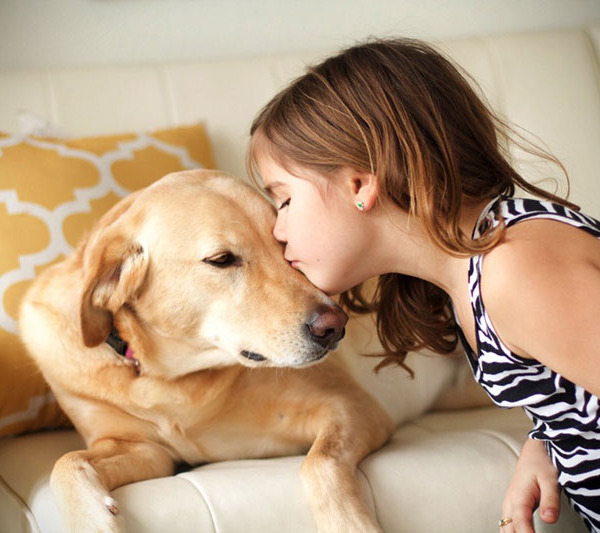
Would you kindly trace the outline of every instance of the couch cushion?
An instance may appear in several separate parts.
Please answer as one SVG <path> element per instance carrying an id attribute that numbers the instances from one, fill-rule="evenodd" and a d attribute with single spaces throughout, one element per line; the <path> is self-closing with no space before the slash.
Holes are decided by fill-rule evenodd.
<path id="1" fill-rule="evenodd" d="M 518 451 L 531 424 L 520 410 L 501 410 L 495 407 L 487 408 L 430 414 L 400 428 L 386 446 L 362 462 L 359 474 L 365 496 L 386 532 L 496 533 L 503 495 L 511 477 Z M 191 533 L 196 531 L 227 533 L 307 533 L 316 529 L 303 493 L 298 471 L 303 457 L 292 457 L 258 460 L 229 461 L 202 466 L 174 476 L 130 484 L 111 493 L 118 501 L 130 533 Z M 56 533 L 64 531 L 47 483 L 54 462 L 64 453 L 82 447 L 82 441 L 74 432 L 64 431 L 0 439 L 0 511 L 8 500 L 13 503 L 12 514 L 0 513 L 0 531 L 22 532 Z M 584 533 L 585 527 L 565 503 L 559 524 L 552 527 L 544 526 L 536 517 L 536 532 Z"/>
<path id="2" fill-rule="evenodd" d="M 138 133 L 66 140 L 0 135 L 0 300 L 0 435 L 4 435 L 65 424 L 66 420 L 57 407 L 47 386 L 17 338 L 17 318 L 19 302 L 34 276 L 46 267 L 62 259 L 75 245 L 96 220 L 122 197 L 131 191 L 144 187 L 168 172 L 201 166 L 214 167 L 210 146 L 202 124 L 157 131 L 147 135 Z"/>

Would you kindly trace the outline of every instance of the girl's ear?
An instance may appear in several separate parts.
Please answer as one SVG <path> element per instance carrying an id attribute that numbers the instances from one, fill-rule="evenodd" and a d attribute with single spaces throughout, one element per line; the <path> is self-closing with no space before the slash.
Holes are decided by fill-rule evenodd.
<path id="1" fill-rule="evenodd" d="M 373 208 L 377 199 L 379 193 L 379 189 L 377 179 L 373 173 L 354 173 L 352 176 L 352 193 L 356 207 L 361 211 L 367 211 Z"/>

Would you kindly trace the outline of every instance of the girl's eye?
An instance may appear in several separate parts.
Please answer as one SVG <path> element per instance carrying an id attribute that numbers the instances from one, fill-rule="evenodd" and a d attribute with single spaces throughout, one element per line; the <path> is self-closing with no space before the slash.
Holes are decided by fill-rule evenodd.
<path id="1" fill-rule="evenodd" d="M 278 209 L 281 210 L 288 206 L 290 203 L 291 199 L 288 198 L 287 200 L 280 205 Z"/>

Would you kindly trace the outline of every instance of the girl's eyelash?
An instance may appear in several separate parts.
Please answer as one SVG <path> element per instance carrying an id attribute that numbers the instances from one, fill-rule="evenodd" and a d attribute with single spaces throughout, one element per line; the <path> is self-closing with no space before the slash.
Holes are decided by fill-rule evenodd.
<path id="1" fill-rule="evenodd" d="M 280 210 L 286 207 L 290 204 L 290 200 L 292 200 L 288 198 L 287 200 L 280 205 L 278 209 Z"/>

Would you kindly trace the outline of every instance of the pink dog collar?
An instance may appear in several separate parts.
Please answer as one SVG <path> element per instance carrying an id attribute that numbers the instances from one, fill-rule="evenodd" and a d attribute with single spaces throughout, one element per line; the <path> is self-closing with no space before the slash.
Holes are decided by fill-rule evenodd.
<path id="1" fill-rule="evenodd" d="M 140 375 L 140 364 L 138 359 L 134 357 L 134 353 L 133 349 L 129 347 L 128 343 L 121 338 L 117 330 L 114 327 L 109 334 L 105 342 L 110 345 L 117 354 L 126 358 L 133 365 L 136 375 Z"/>

